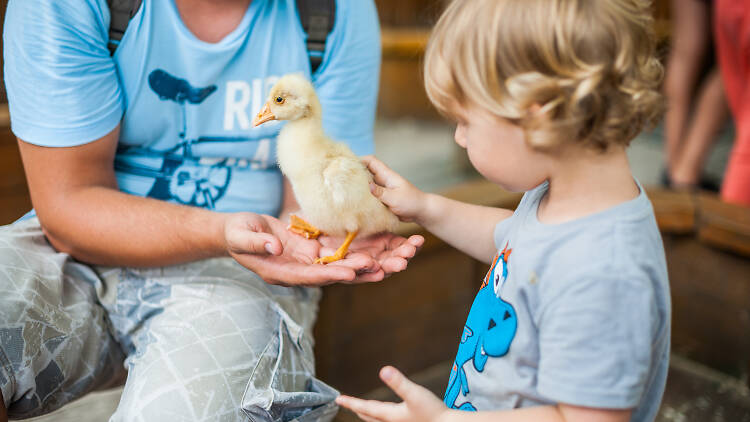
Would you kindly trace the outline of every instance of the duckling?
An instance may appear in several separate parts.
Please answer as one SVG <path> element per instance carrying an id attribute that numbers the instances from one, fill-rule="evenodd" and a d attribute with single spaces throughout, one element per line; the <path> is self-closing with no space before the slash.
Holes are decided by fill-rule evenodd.
<path id="1" fill-rule="evenodd" d="M 345 236 L 345 240 L 334 255 L 316 259 L 316 263 L 327 264 L 344 258 L 351 243 L 357 235 L 368 235 L 385 231 L 394 231 L 399 219 L 370 192 L 371 175 L 365 166 L 347 145 L 334 141 L 325 135 L 322 125 L 322 109 L 313 85 L 301 75 L 293 74 L 282 77 L 271 89 L 268 100 L 253 122 L 254 127 L 272 120 L 288 120 L 277 137 L 277 156 L 280 169 L 290 182 L 303 214 L 309 222 L 297 216 L 291 216 L 289 230 L 309 238 L 314 238 L 323 233 L 334 236 Z"/>

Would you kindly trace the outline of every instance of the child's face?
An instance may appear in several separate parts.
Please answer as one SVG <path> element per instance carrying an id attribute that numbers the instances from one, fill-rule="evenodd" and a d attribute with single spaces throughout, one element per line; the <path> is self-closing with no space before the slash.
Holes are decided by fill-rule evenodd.
<path id="1" fill-rule="evenodd" d="M 549 156 L 529 148 L 525 141 L 523 129 L 503 119 L 495 117 L 478 107 L 461 108 L 457 114 L 459 119 L 455 134 L 455 140 L 457 144 L 466 149 L 469 159 L 478 172 L 491 181 L 510 191 L 527 191 L 537 186 L 547 179 L 550 166 Z"/>

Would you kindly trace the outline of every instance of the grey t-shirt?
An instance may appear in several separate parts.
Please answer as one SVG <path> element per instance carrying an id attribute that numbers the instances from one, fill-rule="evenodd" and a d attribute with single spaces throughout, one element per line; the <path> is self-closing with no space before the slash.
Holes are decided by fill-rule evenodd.
<path id="1" fill-rule="evenodd" d="M 467 410 L 494 410 L 562 403 L 595 408 L 634 409 L 631 421 L 653 421 L 659 408 L 666 380 L 669 356 L 671 307 L 664 249 L 651 204 L 642 188 L 639 197 L 604 211 L 566 223 L 551 225 L 541 223 L 537 218 L 538 205 L 549 185 L 545 183 L 525 194 L 514 215 L 498 224 L 495 230 L 495 241 L 499 250 L 473 304 L 464 329 L 445 397 L 447 406 Z"/>

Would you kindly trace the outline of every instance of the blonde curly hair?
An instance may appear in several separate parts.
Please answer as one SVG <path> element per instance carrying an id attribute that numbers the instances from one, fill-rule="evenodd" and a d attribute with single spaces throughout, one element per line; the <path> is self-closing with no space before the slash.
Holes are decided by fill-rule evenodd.
<path id="1" fill-rule="evenodd" d="M 659 88 L 664 69 L 655 54 L 655 40 L 649 0 L 454 0 L 446 9 L 435 28 L 427 48 L 425 64 L 425 84 L 429 98 L 444 115 L 455 117 L 456 107 L 479 106 L 492 114 L 520 125 L 525 130 L 527 143 L 536 150 L 547 150 L 572 140 L 604 151 L 612 144 L 627 145 L 645 127 L 658 121 L 663 107 Z"/>

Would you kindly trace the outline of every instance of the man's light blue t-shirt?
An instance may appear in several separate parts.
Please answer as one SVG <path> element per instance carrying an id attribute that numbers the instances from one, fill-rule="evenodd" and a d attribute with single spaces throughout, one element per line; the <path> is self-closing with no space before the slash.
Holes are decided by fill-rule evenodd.
<path id="1" fill-rule="evenodd" d="M 312 76 L 303 32 L 294 0 L 252 0 L 239 26 L 218 43 L 205 43 L 193 35 L 182 22 L 174 0 L 144 0 L 112 58 L 107 48 L 110 15 L 106 0 L 65 0 L 45 1 L 11 0 L 7 9 L 4 36 L 5 76 L 13 131 L 21 140 L 41 146 L 62 147 L 81 145 L 98 139 L 122 124 L 115 165 L 120 190 L 132 194 L 228 212 L 239 211 L 278 214 L 282 198 L 282 177 L 276 163 L 275 139 L 282 124 L 275 122 L 254 129 L 251 123 L 275 81 L 284 74 L 300 72 L 313 80 L 323 105 L 325 130 L 335 139 L 347 142 L 358 155 L 373 153 L 372 135 L 378 80 L 380 45 L 377 14 L 372 0 L 337 0 L 335 27 L 329 37 L 322 65 Z"/>
<path id="2" fill-rule="evenodd" d="M 498 253 L 475 299 L 464 327 L 445 397 L 447 406 L 464 410 L 497 410 L 562 403 L 586 407 L 613 409 L 634 409 L 630 421 L 647 422 L 655 419 L 665 387 L 669 358 L 671 307 L 664 249 L 651 204 L 642 188 L 639 197 L 602 212 L 562 224 L 548 225 L 537 220 L 538 205 L 549 187 L 545 183 L 524 196 L 513 216 L 499 223 L 494 233 Z"/>

